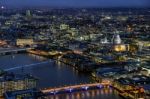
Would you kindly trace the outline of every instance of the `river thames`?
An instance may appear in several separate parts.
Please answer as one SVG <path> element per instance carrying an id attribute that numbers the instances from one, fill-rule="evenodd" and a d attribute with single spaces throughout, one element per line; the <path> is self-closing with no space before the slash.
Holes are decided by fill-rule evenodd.
<path id="1" fill-rule="evenodd" d="M 30 54 L 14 54 L 16 55 L 12 55 L 0 56 L 0 68 L 6 70 L 10 71 L 8 72 L 23 73 L 29 73 L 39 79 L 38 84 L 37 83 L 38 88 L 54 87 L 58 87 L 68 85 L 73 85 L 83 83 L 88 83 L 92 82 L 92 78 L 91 78 L 90 74 L 86 74 L 80 73 L 78 71 L 71 67 L 59 62 L 55 61 L 56 60 L 46 59 L 46 58 Z M 104 99 L 102 98 L 109 99 L 120 99 L 120 98 L 113 89 L 109 89 L 111 90 L 92 90 L 85 92 L 78 92 L 71 94 L 57 95 L 59 96 L 51 97 L 50 99 L 90 99 Z M 61 98 L 64 97 L 66 98 Z M 22 68 L 23 67 L 25 68 Z"/>

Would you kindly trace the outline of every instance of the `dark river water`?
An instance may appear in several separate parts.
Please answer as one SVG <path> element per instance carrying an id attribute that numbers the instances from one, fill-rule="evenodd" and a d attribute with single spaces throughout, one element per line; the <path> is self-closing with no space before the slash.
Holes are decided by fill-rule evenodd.
<path id="1" fill-rule="evenodd" d="M 97 89 L 94 90 L 84 91 L 71 93 L 67 94 L 63 94 L 47 97 L 50 99 L 120 99 L 122 98 L 118 96 L 116 91 L 112 89 L 98 89 L 96 90 Z"/>
<path id="2" fill-rule="evenodd" d="M 91 74 L 87 74 L 79 73 L 78 71 L 71 67 L 59 62 L 41 57 L 39 56 L 28 54 L 14 54 L 16 55 L 11 56 L 13 55 L 0 56 L 0 68 L 5 70 L 9 70 L 9 72 L 22 73 L 29 73 L 39 79 L 38 86 L 38 88 L 53 87 L 58 87 L 67 85 L 71 85 L 83 83 L 89 83 L 92 81 L 90 75 Z M 68 94 L 52 97 L 50 99 L 90 99 L 119 99 L 119 95 L 115 94 L 113 89 L 107 91 L 103 90 L 95 90 L 86 92 L 77 92 L 73 94 Z M 23 67 L 25 68 L 20 68 Z M 65 98 L 62 98 L 63 97 Z"/>
<path id="3" fill-rule="evenodd" d="M 86 83 L 90 82 L 90 79 L 88 74 L 82 74 L 77 71 L 73 68 L 64 64 L 53 60 L 47 59 L 42 57 L 29 54 L 17 54 L 13 56 L 9 55 L 5 56 L 0 56 L 0 67 L 5 70 L 16 67 L 20 67 L 25 66 L 22 70 L 22 68 L 18 68 L 10 70 L 10 72 L 21 73 L 29 73 L 39 79 L 38 87 L 42 88 L 45 87 L 55 87 L 67 85 L 82 83 Z M 32 64 L 34 65 L 31 65 Z"/>

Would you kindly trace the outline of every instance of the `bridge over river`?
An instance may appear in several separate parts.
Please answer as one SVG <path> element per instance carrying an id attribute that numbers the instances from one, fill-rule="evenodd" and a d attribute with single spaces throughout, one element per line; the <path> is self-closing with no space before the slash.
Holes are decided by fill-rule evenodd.
<path id="1" fill-rule="evenodd" d="M 4 55 L 10 53 L 16 53 L 29 50 L 33 49 L 35 48 L 18 48 L 14 47 L 16 48 L 0 48 L 0 55 Z"/>
<path id="2" fill-rule="evenodd" d="M 55 94 L 65 92 L 70 92 L 74 91 L 87 90 L 93 88 L 98 88 L 109 87 L 112 85 L 109 83 L 90 83 L 92 84 L 88 83 L 90 84 L 84 84 L 74 85 L 68 86 L 57 88 L 48 88 L 41 90 L 43 93 Z"/>

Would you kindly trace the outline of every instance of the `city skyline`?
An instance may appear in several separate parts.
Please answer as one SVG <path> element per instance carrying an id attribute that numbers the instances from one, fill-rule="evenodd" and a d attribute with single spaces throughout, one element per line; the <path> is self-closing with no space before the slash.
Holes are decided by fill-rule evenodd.
<path id="1" fill-rule="evenodd" d="M 150 31 L 150 6 L 149 8 L 150 0 L 0 0 L 0 99 L 69 99 L 123 99 L 121 98 L 130 99 L 150 99 Z"/>
<path id="2" fill-rule="evenodd" d="M 150 1 L 148 0 L 31 0 L 33 1 L 29 0 L 1 0 L 0 2 L 0 6 L 5 6 L 9 8 L 18 7 L 16 8 L 33 7 L 45 7 L 43 6 L 48 7 L 149 7 L 150 3 Z"/>

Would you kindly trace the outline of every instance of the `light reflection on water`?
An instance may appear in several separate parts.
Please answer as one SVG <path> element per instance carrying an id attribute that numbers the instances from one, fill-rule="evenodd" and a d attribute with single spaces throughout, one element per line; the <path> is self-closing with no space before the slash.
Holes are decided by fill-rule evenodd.
<path id="1" fill-rule="evenodd" d="M 53 87 L 57 87 L 67 85 L 74 85 L 82 83 L 87 83 L 91 82 L 92 79 L 90 78 L 88 74 L 79 73 L 78 71 L 71 67 L 57 61 L 51 60 L 49 60 L 49 62 L 45 64 L 40 64 L 36 66 L 25 68 L 24 69 L 24 73 L 29 73 L 34 76 L 38 78 L 39 78 L 38 88 Z M 101 90 L 94 90 L 78 92 L 68 94 L 64 94 L 53 96 L 51 96 L 47 99 L 120 99 L 117 97 L 119 97 L 112 89 L 108 90 L 109 89 L 105 89 Z M 3 69 L 11 68 L 17 66 L 22 66 L 30 64 L 42 62 L 48 60 L 48 59 L 43 57 L 31 54 L 15 54 L 15 56 L 13 59 L 11 55 L 1 56 L 0 59 L 0 68 Z M 19 73 L 23 73 L 21 69 L 17 69 L 12 72 Z"/>
<path id="2" fill-rule="evenodd" d="M 44 61 L 48 59 L 47 58 L 40 56 L 32 54 L 28 54 L 29 56 L 34 58 L 40 61 Z"/>
<path id="3" fill-rule="evenodd" d="M 49 96 L 48 99 L 120 99 L 120 97 L 116 95 L 117 93 L 117 92 L 110 88 L 105 88 L 107 89 L 103 88 L 105 89 L 98 89 L 86 91 L 75 92 L 71 93 L 61 94 Z"/>
<path id="4" fill-rule="evenodd" d="M 90 82 L 90 78 L 88 74 L 78 73 L 77 70 L 76 70 L 70 66 L 68 66 L 60 62 L 53 60 L 49 59 L 39 56 L 31 54 L 15 54 L 14 56 L 16 57 L 12 58 L 12 55 L 8 55 L 2 56 L 0 58 L 0 68 L 5 70 L 10 69 L 15 67 L 19 67 L 16 69 L 14 69 L 9 72 L 22 73 L 28 73 L 34 76 L 39 79 L 38 86 L 39 88 L 56 87 L 68 85 L 74 85 L 82 83 L 86 83 Z M 42 62 L 47 62 L 43 64 L 38 64 L 34 66 L 30 66 L 30 68 L 28 65 L 39 63 Z M 23 66 L 28 66 L 24 68 L 23 67 Z"/>

